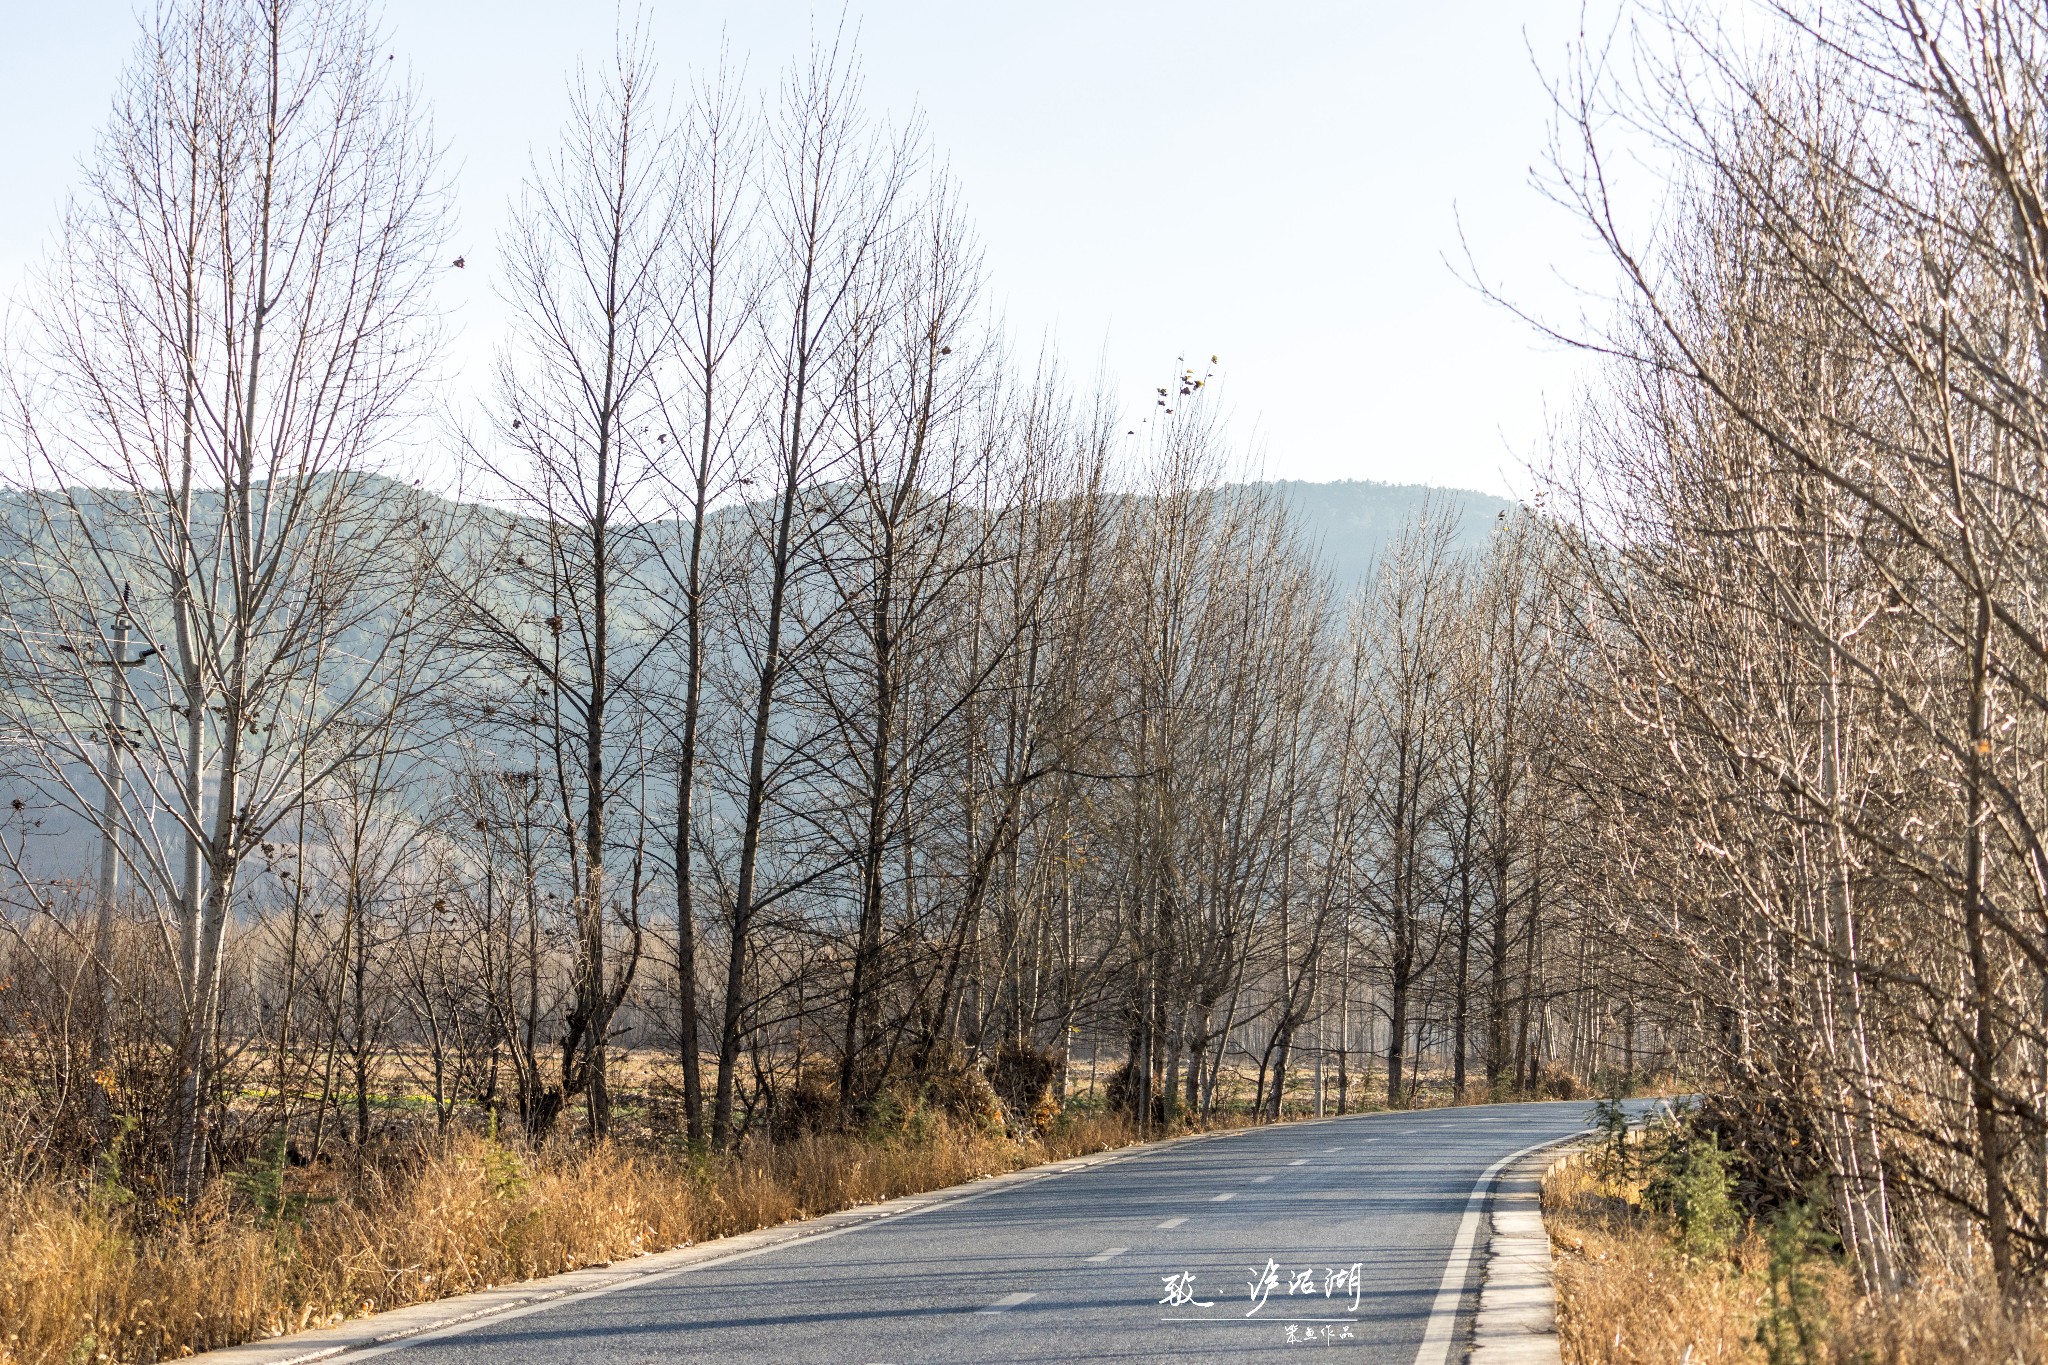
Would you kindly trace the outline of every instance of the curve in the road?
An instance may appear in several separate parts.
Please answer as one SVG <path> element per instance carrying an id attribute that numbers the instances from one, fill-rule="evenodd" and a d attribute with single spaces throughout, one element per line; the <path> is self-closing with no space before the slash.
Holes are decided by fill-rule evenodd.
<path id="1" fill-rule="evenodd" d="M 1583 1102 L 1416 1111 L 1293 1123 L 1145 1149 L 1043 1180 L 1015 1182 L 940 1200 L 907 1216 L 862 1223 L 579 1294 L 338 1357 L 350 1361 L 405 1351 L 404 1365 L 624 1365 L 750 1361 L 885 1365 L 919 1362 L 1117 1362 L 1235 1360 L 1313 1351 L 1319 1356 L 1400 1365 L 1443 1365 L 1466 1334 L 1471 1304 L 1473 1246 L 1491 1177 L 1517 1155 L 1584 1130 Z"/>

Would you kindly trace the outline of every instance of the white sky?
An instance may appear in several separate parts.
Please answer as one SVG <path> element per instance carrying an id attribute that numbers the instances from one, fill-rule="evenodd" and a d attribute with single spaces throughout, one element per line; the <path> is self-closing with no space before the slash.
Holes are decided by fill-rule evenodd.
<path id="1" fill-rule="evenodd" d="M 1459 283 L 1458 217 L 1486 274 L 1536 310 L 1567 320 L 1579 306 L 1564 280 L 1600 287 L 1610 274 L 1584 232 L 1528 184 L 1545 146 L 1548 101 L 1530 54 L 1553 72 L 1579 29 L 1581 0 L 1292 0 L 1284 4 L 1044 0 L 1026 6 L 932 0 L 865 0 L 852 6 L 872 107 L 888 115 L 920 105 L 963 186 L 1020 356 L 1048 336 L 1084 378 L 1097 368 L 1137 412 L 1180 357 L 1216 355 L 1233 433 L 1273 477 L 1421 482 L 1513 493 L 1547 419 L 1567 406 L 1580 364 Z M 609 56 L 614 7 L 599 0 L 387 0 L 391 48 L 419 79 L 458 174 L 460 223 L 453 245 L 472 268 L 441 275 L 463 366 L 488 355 L 499 315 L 490 267 L 497 228 L 533 147 L 553 140 L 564 108 L 563 79 L 575 55 Z M 0 288 L 11 293 L 43 248 L 136 34 L 137 0 L 0 0 Z M 649 0 L 659 59 L 672 77 L 713 59 L 721 31 L 761 82 L 805 47 L 814 8 L 781 0 Z"/>

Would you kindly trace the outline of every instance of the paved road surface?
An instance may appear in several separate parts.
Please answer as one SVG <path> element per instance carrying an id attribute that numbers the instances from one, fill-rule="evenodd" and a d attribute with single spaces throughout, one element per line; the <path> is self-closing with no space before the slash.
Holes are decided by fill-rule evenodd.
<path id="1" fill-rule="evenodd" d="M 1422 1111 L 1299 1123 L 1182 1143 L 751 1256 L 345 1358 L 403 1353 L 392 1365 L 650 1365 L 654 1362 L 815 1362 L 821 1365 L 909 1365 L 920 1362 L 1158 1362 L 1296 1358 L 1405 1364 L 1462 1359 L 1479 1265 L 1442 1293 L 1475 1182 L 1506 1155 L 1585 1128 L 1589 1106 L 1578 1102 Z"/>

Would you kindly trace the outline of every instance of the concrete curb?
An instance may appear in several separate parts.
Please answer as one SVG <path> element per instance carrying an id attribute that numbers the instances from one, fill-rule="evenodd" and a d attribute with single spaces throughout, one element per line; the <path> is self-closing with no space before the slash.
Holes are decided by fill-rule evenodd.
<path id="1" fill-rule="evenodd" d="M 812 1218 L 543 1278 L 514 1283 L 354 1318 L 338 1325 L 217 1349 L 184 1358 L 209 1365 L 302 1365 L 365 1353 L 381 1354 L 403 1342 L 463 1329 L 484 1319 L 519 1316 L 574 1299 L 608 1293 L 704 1267 L 755 1256 L 793 1243 L 841 1235 L 886 1219 L 897 1219 L 970 1202 L 1016 1186 L 1189 1143 L 1230 1138 L 1259 1129 L 1247 1128 L 1209 1132 L 1122 1147 Z"/>
<path id="2" fill-rule="evenodd" d="M 1555 1295 L 1551 1246 L 1541 1209 L 1541 1186 L 1548 1172 L 1577 1153 L 1578 1145 L 1561 1150 L 1554 1147 L 1526 1156 L 1500 1178 L 1492 1195 L 1486 1260 L 1468 1361 L 1473 1365 L 1559 1365 L 1561 1358 L 1555 1318 Z"/>

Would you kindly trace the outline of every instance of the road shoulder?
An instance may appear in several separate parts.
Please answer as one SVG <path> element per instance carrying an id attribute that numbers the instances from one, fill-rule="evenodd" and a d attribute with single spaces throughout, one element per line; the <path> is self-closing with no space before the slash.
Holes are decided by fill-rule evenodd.
<path id="1" fill-rule="evenodd" d="M 1554 1276 L 1550 1240 L 1542 1218 L 1541 1195 L 1544 1174 L 1571 1149 L 1551 1146 L 1521 1158 L 1499 1179 L 1490 1202 L 1486 1256 L 1469 1360 L 1472 1365 L 1557 1365 L 1561 1358 L 1556 1324 Z"/>

